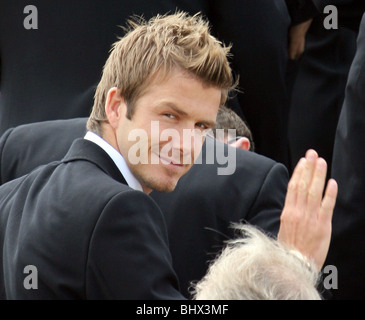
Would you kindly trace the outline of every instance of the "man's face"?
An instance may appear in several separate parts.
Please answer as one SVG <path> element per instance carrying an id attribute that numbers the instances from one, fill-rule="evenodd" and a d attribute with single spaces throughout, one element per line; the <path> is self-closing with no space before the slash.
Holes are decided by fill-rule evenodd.
<path id="1" fill-rule="evenodd" d="M 148 193 L 153 190 L 168 192 L 174 189 L 179 179 L 189 170 L 200 151 L 204 140 L 203 133 L 214 126 L 221 97 L 221 89 L 214 87 L 208 87 L 191 75 L 175 69 L 166 79 L 153 81 L 135 103 L 134 112 L 130 120 L 123 116 L 119 119 L 116 135 L 119 150 L 128 163 L 129 168 L 142 185 L 144 191 Z M 121 102 L 122 114 L 126 113 L 126 105 Z M 136 162 L 136 158 L 143 156 L 145 161 Z"/>

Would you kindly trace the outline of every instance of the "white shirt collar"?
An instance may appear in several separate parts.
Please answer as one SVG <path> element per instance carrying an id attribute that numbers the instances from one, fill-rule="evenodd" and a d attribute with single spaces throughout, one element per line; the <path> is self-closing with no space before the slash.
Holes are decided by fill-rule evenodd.
<path id="1" fill-rule="evenodd" d="M 116 165 L 125 179 L 129 187 L 134 188 L 132 189 L 143 191 L 142 187 L 139 181 L 135 177 L 130 170 L 123 156 L 111 145 L 106 141 L 96 134 L 94 132 L 88 131 L 84 137 L 84 139 L 88 140 L 93 142 L 99 146 L 109 155 Z"/>

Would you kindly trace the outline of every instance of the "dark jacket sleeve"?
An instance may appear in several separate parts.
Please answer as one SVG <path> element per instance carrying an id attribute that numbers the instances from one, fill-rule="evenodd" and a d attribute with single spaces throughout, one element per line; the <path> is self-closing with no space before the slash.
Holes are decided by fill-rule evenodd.
<path id="1" fill-rule="evenodd" d="M 135 300 L 166 299 L 184 299 L 178 290 L 177 278 L 173 269 L 167 239 L 167 235 L 162 214 L 157 206 L 149 196 L 137 191 L 127 191 L 113 197 L 105 207 L 96 225 L 90 241 L 89 251 L 86 274 L 87 279 L 86 298 L 91 299 L 131 299 Z"/>
<path id="2" fill-rule="evenodd" d="M 318 8 L 315 5 L 312 0 L 286 0 L 286 2 L 290 16 L 291 16 L 291 25 L 296 25 L 308 20 L 312 18 L 318 14 L 319 12 Z"/>
<path id="3" fill-rule="evenodd" d="M 276 236 L 279 230 L 281 213 L 283 209 L 287 188 L 288 180 L 289 178 L 287 169 L 281 164 L 275 163 L 268 172 L 252 206 L 247 217 L 247 222 L 256 226 L 270 233 L 271 235 Z"/>
<path id="4" fill-rule="evenodd" d="M 8 169 L 6 164 L 4 160 L 4 148 L 7 142 L 9 135 L 12 133 L 13 129 L 14 128 L 10 128 L 1 136 L 0 141 L 0 185 L 1 185 L 5 182 L 3 178 L 4 172 L 6 172 Z"/>
<path id="5" fill-rule="evenodd" d="M 365 154 L 365 94 L 364 90 L 365 82 L 365 15 L 360 28 L 357 46 L 357 50 L 348 77 L 345 98 L 338 124 L 334 146 L 332 166 L 332 176 L 337 181 L 339 190 L 332 222 L 332 238 L 326 264 L 336 266 L 338 270 L 338 289 L 332 291 L 336 299 L 365 299 L 365 196 L 365 164 L 364 160 Z"/>

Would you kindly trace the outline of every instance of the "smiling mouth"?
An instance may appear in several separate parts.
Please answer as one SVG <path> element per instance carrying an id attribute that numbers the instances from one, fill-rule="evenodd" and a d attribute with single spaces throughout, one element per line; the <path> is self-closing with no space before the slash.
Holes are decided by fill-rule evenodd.
<path id="1" fill-rule="evenodd" d="M 184 165 L 180 163 L 172 161 L 171 159 L 166 158 L 162 157 L 159 155 L 160 160 L 162 164 L 167 165 L 172 165 L 178 167 L 183 167 Z"/>

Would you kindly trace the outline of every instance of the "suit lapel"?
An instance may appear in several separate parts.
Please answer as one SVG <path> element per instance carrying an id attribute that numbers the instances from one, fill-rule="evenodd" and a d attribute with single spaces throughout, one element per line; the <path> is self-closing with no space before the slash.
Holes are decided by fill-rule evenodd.
<path id="1" fill-rule="evenodd" d="M 71 146 L 68 152 L 63 159 L 62 162 L 67 162 L 81 160 L 85 160 L 93 163 L 99 167 L 103 171 L 116 180 L 123 184 L 127 184 L 122 174 L 118 168 L 108 154 L 100 147 L 96 144 L 90 141 L 81 138 L 75 140 Z"/>

